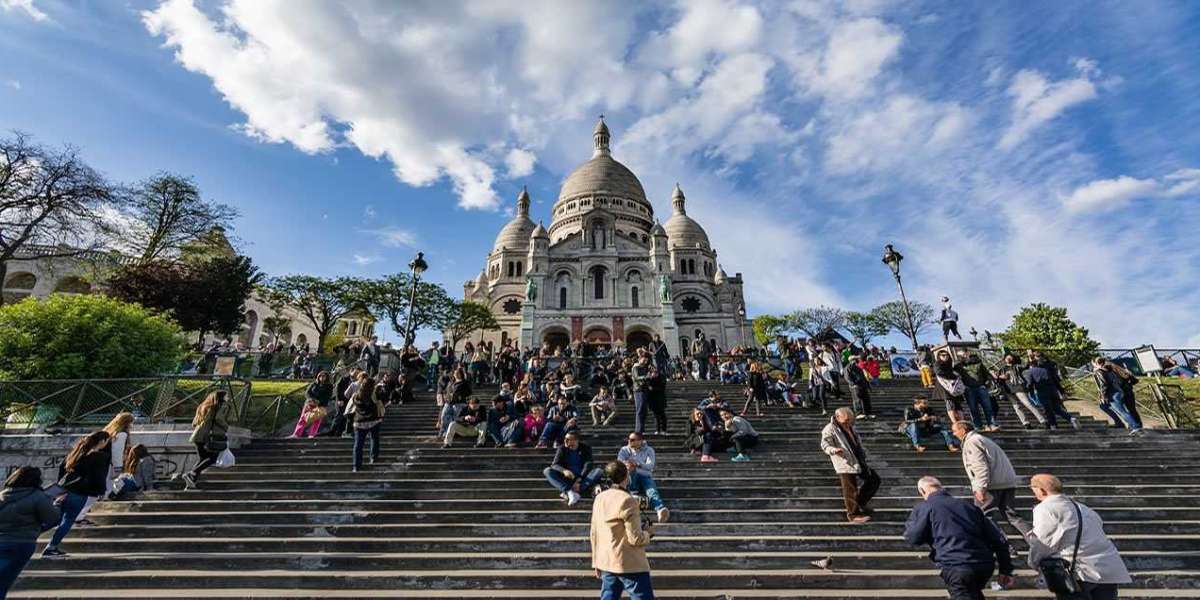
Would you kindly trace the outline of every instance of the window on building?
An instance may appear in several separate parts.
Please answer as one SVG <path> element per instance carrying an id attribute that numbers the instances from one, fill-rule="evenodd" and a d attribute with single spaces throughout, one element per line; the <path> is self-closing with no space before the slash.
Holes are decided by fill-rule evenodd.
<path id="1" fill-rule="evenodd" d="M 568 291 L 566 287 L 561 287 L 559 290 L 559 309 L 567 309 L 567 303 Z"/>
<path id="2" fill-rule="evenodd" d="M 606 273 L 606 269 L 601 266 L 595 266 L 589 271 L 593 280 L 594 298 L 598 300 L 604 298 L 604 292 Z"/>
<path id="3" fill-rule="evenodd" d="M 636 285 L 631 288 L 631 305 L 634 309 L 639 307 L 639 289 Z"/>
<path id="4" fill-rule="evenodd" d="M 523 275 L 523 262 L 519 260 L 516 264 L 516 276 L 520 277 L 521 276 Z"/>
<path id="5" fill-rule="evenodd" d="M 694 275 L 696 271 L 695 270 L 695 263 L 694 259 L 688 259 L 688 273 Z"/>
<path id="6" fill-rule="evenodd" d="M 687 272 L 687 264 L 685 259 L 681 259 L 680 261 L 680 265 L 679 270 L 681 274 L 686 274 Z"/>

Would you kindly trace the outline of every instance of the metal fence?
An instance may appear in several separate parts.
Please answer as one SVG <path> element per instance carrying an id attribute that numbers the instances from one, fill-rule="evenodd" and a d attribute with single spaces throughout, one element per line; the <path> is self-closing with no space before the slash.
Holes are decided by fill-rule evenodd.
<path id="1" fill-rule="evenodd" d="M 6 429 L 30 430 L 61 426 L 91 426 L 104 424 L 116 414 L 123 411 L 131 412 L 140 421 L 153 423 L 190 422 L 196 408 L 211 391 L 224 390 L 237 418 L 241 419 L 250 399 L 251 385 L 247 379 L 168 376 L 152 378 L 115 379 L 0 381 L 0 409 Z"/>
<path id="2" fill-rule="evenodd" d="M 178 375 L 210 375 L 227 365 L 221 363 L 232 361 L 231 377 L 247 379 L 311 379 L 319 371 L 333 372 L 339 368 L 365 365 L 365 361 L 349 354 L 308 354 L 281 352 L 224 351 L 213 353 L 190 353 L 182 360 L 178 370 Z M 388 352 L 381 355 L 381 368 L 388 368 L 399 359 Z"/>

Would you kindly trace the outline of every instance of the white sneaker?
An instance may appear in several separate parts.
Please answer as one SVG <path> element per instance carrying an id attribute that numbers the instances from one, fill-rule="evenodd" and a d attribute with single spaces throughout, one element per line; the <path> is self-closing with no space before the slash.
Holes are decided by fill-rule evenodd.
<path id="1" fill-rule="evenodd" d="M 1079 430 L 1080 428 L 1080 424 L 1078 420 L 1079 419 L 1072 418 L 1071 420 L 1071 424 L 1074 429 Z"/>
<path id="2" fill-rule="evenodd" d="M 567 506 L 573 506 L 577 504 L 581 498 L 579 493 L 572 490 L 567 492 Z"/>
<path id="3" fill-rule="evenodd" d="M 658 523 L 664 523 L 668 521 L 670 514 L 669 510 L 665 507 L 661 507 L 663 508 L 658 509 L 657 513 Z"/>

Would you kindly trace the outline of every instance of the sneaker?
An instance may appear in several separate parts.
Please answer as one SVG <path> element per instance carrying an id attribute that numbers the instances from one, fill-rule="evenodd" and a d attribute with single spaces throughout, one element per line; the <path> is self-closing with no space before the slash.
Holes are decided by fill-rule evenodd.
<path id="1" fill-rule="evenodd" d="M 857 524 L 864 524 L 869 522 L 873 519 L 869 516 L 864 515 L 862 516 L 854 517 L 848 520 L 852 523 Z"/>
<path id="2" fill-rule="evenodd" d="M 926 447 L 918 445 L 914 448 L 917 453 L 922 453 L 926 451 Z"/>
<path id="3" fill-rule="evenodd" d="M 669 510 L 665 507 L 661 507 L 656 512 L 659 523 L 664 523 L 668 521 L 670 514 Z"/>
<path id="4" fill-rule="evenodd" d="M 540 442 L 534 447 L 537 449 L 545 449 L 549 446 L 543 442 Z"/>
<path id="5" fill-rule="evenodd" d="M 700 462 L 705 463 L 712 463 L 719 462 L 719 459 L 713 456 L 709 455 L 703 455 L 700 460 Z"/>
<path id="6" fill-rule="evenodd" d="M 197 489 L 195 475 L 190 472 L 185 472 L 181 477 L 185 484 L 185 490 Z"/>
<path id="7" fill-rule="evenodd" d="M 960 452 L 960 448 L 957 446 L 952 445 L 948 447 L 948 452 L 952 453 L 956 453 Z"/>
<path id="8" fill-rule="evenodd" d="M 577 504 L 581 498 L 579 493 L 572 490 L 567 492 L 567 506 L 573 506 Z"/>
<path id="9" fill-rule="evenodd" d="M 733 462 L 747 462 L 751 460 L 749 456 L 739 453 L 730 460 Z"/>
<path id="10" fill-rule="evenodd" d="M 1076 430 L 1080 430 L 1080 424 L 1078 420 L 1079 419 L 1073 418 L 1072 417 L 1071 422 L 1072 427 Z"/>
<path id="11" fill-rule="evenodd" d="M 867 415 L 863 414 L 860 414 L 855 417 L 856 420 L 864 420 L 868 418 Z"/>
<path id="12" fill-rule="evenodd" d="M 53 546 L 47 546 L 41 554 L 41 558 L 58 558 L 70 556 L 67 553 Z"/>

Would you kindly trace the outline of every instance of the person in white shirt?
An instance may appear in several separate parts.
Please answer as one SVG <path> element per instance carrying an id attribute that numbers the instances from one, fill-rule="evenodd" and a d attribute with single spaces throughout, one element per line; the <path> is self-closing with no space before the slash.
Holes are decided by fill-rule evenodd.
<path id="1" fill-rule="evenodd" d="M 1077 532 L 1080 539 L 1074 571 L 1083 588 L 1078 594 L 1058 595 L 1058 600 L 1117 600 L 1118 586 L 1133 581 L 1115 546 L 1104 532 L 1102 520 L 1093 510 L 1064 494 L 1062 481 L 1050 474 L 1037 474 L 1030 478 L 1030 489 L 1039 503 L 1034 509 L 1032 529 L 1022 532 L 1031 547 L 1029 558 L 1032 567 L 1045 558 L 1060 558 L 1070 561 L 1075 554 Z"/>
<path id="2" fill-rule="evenodd" d="M 628 435 L 628 444 L 618 451 L 617 459 L 629 469 L 629 491 L 642 493 L 647 499 L 651 508 L 657 515 L 659 522 L 666 522 L 669 517 L 669 511 L 665 506 L 652 475 L 654 469 L 656 465 L 656 455 L 654 449 L 644 442 L 644 435 L 635 431 Z"/>

